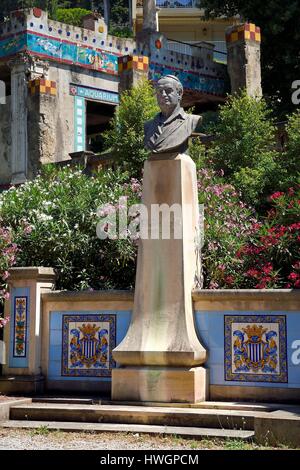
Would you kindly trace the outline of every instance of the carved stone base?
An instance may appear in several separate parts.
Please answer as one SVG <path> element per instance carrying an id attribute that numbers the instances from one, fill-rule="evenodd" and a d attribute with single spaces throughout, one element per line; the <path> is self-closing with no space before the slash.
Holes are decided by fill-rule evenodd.
<path id="1" fill-rule="evenodd" d="M 170 369 L 172 368 L 149 367 L 135 368 L 117 368 L 112 371 L 112 400 L 119 401 L 149 402 L 170 403 L 194 403 L 204 401 L 208 398 L 208 377 L 207 370 L 202 367 L 198 367 L 189 369 L 179 368 Z"/>

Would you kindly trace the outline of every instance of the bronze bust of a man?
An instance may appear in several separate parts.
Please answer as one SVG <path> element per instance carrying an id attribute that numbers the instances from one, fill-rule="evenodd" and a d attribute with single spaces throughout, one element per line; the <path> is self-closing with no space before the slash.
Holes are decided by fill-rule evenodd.
<path id="1" fill-rule="evenodd" d="M 156 115 L 153 119 L 145 123 L 145 147 L 150 150 L 152 154 L 165 153 L 184 153 L 188 147 L 188 139 L 192 133 L 198 130 L 202 121 L 202 117 L 185 113 L 184 109 L 180 105 L 183 93 L 183 88 L 181 83 L 177 77 L 172 75 L 166 75 L 158 80 L 156 88 L 157 99 L 161 112 Z"/>

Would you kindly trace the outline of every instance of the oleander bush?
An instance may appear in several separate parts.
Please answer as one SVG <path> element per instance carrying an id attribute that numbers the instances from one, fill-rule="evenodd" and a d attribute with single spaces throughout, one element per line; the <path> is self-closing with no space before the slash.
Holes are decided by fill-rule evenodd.
<path id="1" fill-rule="evenodd" d="M 18 251 L 17 245 L 13 240 L 13 234 L 11 229 L 5 225 L 4 221 L 0 217 L 0 329 L 5 325 L 8 320 L 9 319 L 3 316 L 4 310 L 4 301 L 9 299 L 9 295 L 7 282 L 9 277 L 9 269 L 15 264 Z M 20 225 L 20 232 L 26 227 Z"/>
<path id="2" fill-rule="evenodd" d="M 44 266 L 53 267 L 57 274 L 56 288 L 71 290 L 119 288 L 129 288 L 133 286 L 135 271 L 136 243 L 130 239 L 102 240 L 97 237 L 96 228 L 98 223 L 97 208 L 106 204 L 116 207 L 123 203 L 132 204 L 139 199 L 140 184 L 119 171 L 106 170 L 88 177 L 78 168 L 74 170 L 68 167 L 61 169 L 51 165 L 44 166 L 41 174 L 34 181 L 29 181 L 17 188 L 12 188 L 0 195 L 0 216 L 4 225 L 8 227 L 13 240 L 19 248 L 16 255 L 17 266 Z"/>

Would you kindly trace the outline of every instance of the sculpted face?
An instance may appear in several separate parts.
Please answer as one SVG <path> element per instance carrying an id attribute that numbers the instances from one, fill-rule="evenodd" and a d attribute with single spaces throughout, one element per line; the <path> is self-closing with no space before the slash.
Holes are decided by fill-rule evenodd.
<path id="1" fill-rule="evenodd" d="M 165 78 L 158 80 L 156 91 L 158 104 L 163 114 L 167 115 L 171 115 L 175 108 L 177 107 L 181 100 L 182 94 L 177 84 L 174 80 Z"/>

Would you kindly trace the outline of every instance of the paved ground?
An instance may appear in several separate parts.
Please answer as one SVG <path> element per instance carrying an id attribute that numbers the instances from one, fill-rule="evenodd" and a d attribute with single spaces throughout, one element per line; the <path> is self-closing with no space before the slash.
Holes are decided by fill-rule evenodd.
<path id="1" fill-rule="evenodd" d="M 155 436 L 140 434 L 110 433 L 97 434 L 89 433 L 68 433 L 55 431 L 51 432 L 41 425 L 40 429 L 33 431 L 0 429 L 0 450 L 141 450 L 194 450 L 198 449 L 207 450 L 245 450 L 268 449 L 254 445 L 253 443 L 247 443 L 237 440 L 227 440 L 223 441 L 215 439 L 211 440 L 206 439 L 199 441 L 179 438 L 175 436 Z M 267 448 L 271 450 L 275 448 Z"/>

